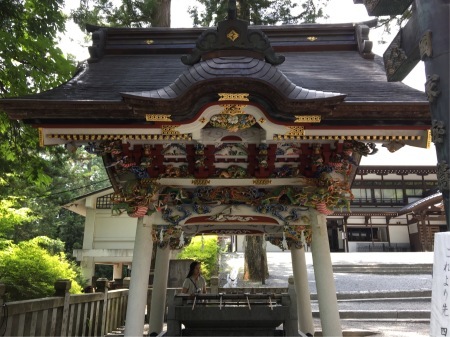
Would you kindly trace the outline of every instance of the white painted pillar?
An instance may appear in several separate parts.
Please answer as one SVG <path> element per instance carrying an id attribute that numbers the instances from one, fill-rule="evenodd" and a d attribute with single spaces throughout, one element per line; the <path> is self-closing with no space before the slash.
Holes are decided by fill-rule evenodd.
<path id="1" fill-rule="evenodd" d="M 158 246 L 156 254 L 155 269 L 152 293 L 149 326 L 150 333 L 156 332 L 159 336 L 163 329 L 165 308 L 166 304 L 166 297 L 169 265 L 170 251 L 170 247 L 161 248 Z"/>
<path id="2" fill-rule="evenodd" d="M 91 208 L 92 200 L 90 200 L 91 202 L 87 204 L 85 224 L 83 238 L 83 251 L 88 251 L 93 249 L 94 236 L 95 230 L 95 209 Z M 87 285 L 92 285 L 92 279 L 95 274 L 95 262 L 93 257 L 87 256 L 82 256 L 80 265 L 81 269 L 81 273 L 84 279 L 87 280 Z"/>
<path id="3" fill-rule="evenodd" d="M 92 278 L 94 277 L 95 273 L 95 267 L 94 258 L 92 257 L 86 257 L 84 255 L 80 265 L 82 277 L 86 280 L 87 280 L 87 285 L 92 286 Z"/>
<path id="4" fill-rule="evenodd" d="M 153 243 L 152 238 L 152 223 L 154 215 L 138 218 L 136 232 L 134 248 L 133 252 L 132 269 L 129 292 L 124 336 L 129 337 L 142 336 L 144 327 L 146 300 L 147 302 L 147 294 Z"/>
<path id="5" fill-rule="evenodd" d="M 299 330 L 306 334 L 307 332 L 314 336 L 314 324 L 311 305 L 310 292 L 308 281 L 307 268 L 306 264 L 305 251 L 303 247 L 299 249 L 294 247 L 290 247 L 291 255 L 292 265 L 297 302 L 297 311 L 299 327 Z"/>
<path id="6" fill-rule="evenodd" d="M 312 236 L 312 242 L 311 247 L 316 286 L 318 299 L 319 309 L 321 319 L 322 333 L 324 337 L 331 336 L 342 336 L 342 330 L 340 322 L 339 311 L 337 301 L 336 289 L 334 281 L 328 237 L 325 215 L 320 213 L 315 210 L 311 210 Z"/>

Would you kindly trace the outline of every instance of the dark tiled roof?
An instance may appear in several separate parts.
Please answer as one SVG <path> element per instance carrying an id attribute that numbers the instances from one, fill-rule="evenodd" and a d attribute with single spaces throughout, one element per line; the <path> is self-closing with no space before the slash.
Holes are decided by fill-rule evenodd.
<path id="1" fill-rule="evenodd" d="M 426 98 L 424 93 L 397 82 L 387 82 L 381 57 L 377 57 L 373 60 L 364 59 L 357 52 L 347 51 L 328 52 L 303 52 L 283 53 L 287 60 L 277 68 L 291 81 L 297 86 L 311 90 L 334 92 L 347 94 L 346 102 L 425 102 Z M 157 90 L 170 85 L 178 78 L 181 73 L 190 69 L 180 61 L 180 55 L 167 54 L 165 55 L 129 55 L 105 56 L 100 62 L 84 64 L 86 68 L 82 70 L 70 81 L 52 90 L 36 95 L 27 96 L 26 99 L 75 100 L 122 101 L 121 93 L 139 92 Z"/>
<path id="2" fill-rule="evenodd" d="M 213 58 L 196 64 L 183 72 L 172 84 L 161 89 L 133 94 L 138 96 L 152 98 L 169 99 L 177 97 L 187 92 L 189 88 L 206 81 L 217 79 L 228 79 L 231 81 L 235 78 L 246 78 L 256 80 L 260 83 L 269 83 L 285 96 L 288 100 L 304 100 L 329 98 L 341 96 L 341 99 L 345 98 L 342 94 L 322 91 L 310 90 L 297 86 L 293 83 L 276 67 L 262 60 L 248 57 L 223 57 L 221 58 Z"/>

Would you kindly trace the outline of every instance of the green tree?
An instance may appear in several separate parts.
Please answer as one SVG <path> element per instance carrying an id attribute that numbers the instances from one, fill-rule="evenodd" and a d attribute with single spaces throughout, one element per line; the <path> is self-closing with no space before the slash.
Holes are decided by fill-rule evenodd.
<path id="1" fill-rule="evenodd" d="M 248 21 L 252 24 L 257 25 L 272 25 L 281 23 L 285 24 L 310 23 L 316 22 L 318 18 L 326 18 L 323 9 L 329 0 L 305 0 L 300 3 L 296 1 L 286 0 L 236 0 L 236 6 L 237 18 Z M 198 6 L 193 6 L 188 10 L 192 18 L 195 26 L 207 26 L 216 25 L 227 18 L 228 12 L 228 0 L 198 0 L 199 4 L 203 6 L 203 10 L 200 10 Z"/>
<path id="2" fill-rule="evenodd" d="M 4 0 L 1 5 L 0 18 L 0 40 L 2 44 L 0 51 L 0 98 L 15 97 L 47 90 L 60 84 L 70 78 L 75 68 L 72 60 L 66 59 L 60 49 L 56 47 L 57 34 L 64 31 L 65 18 L 61 10 L 63 0 L 48 0 L 44 1 L 32 0 Z M 39 148 L 38 135 L 36 130 L 18 121 L 12 121 L 8 119 L 5 113 L 0 111 L 0 151 L 2 155 L 0 159 L 0 194 L 1 198 L 0 207 L 0 227 L 1 231 L 0 236 L 9 237 L 14 225 L 36 220 L 36 216 L 24 200 L 28 198 L 30 189 L 41 190 L 50 184 L 51 178 L 47 173 L 49 168 L 48 157 L 52 153 L 52 149 Z"/>
<path id="3" fill-rule="evenodd" d="M 124 27 L 135 27 L 139 28 L 148 27 L 170 27 L 170 10 L 171 0 L 122 0 L 119 4 L 118 0 L 114 2 L 106 0 L 80 0 L 79 7 L 71 12 L 71 16 L 76 24 L 84 31 L 87 24 L 101 26 Z"/>
<path id="4" fill-rule="evenodd" d="M 16 245 L 11 243 L 4 249 L 0 253 L 0 281 L 6 285 L 7 291 L 7 301 L 13 301 L 46 297 L 54 295 L 54 283 L 59 279 L 68 279 L 72 281 L 71 293 L 81 293 L 82 287 L 79 282 L 80 278 L 76 267 L 67 260 L 61 251 L 63 248 L 63 243 L 58 240 L 52 240 L 46 237 L 38 237 L 32 240 L 22 242 Z"/>

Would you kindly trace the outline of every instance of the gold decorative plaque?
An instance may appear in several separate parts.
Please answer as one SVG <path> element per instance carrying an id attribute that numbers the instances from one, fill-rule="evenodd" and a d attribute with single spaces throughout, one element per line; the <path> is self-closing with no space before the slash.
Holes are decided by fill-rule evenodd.
<path id="1" fill-rule="evenodd" d="M 238 37 L 239 39 L 239 34 L 234 30 L 232 30 L 228 32 L 227 37 L 229 39 L 234 42 Z"/>
<path id="2" fill-rule="evenodd" d="M 254 179 L 253 181 L 253 185 L 270 185 L 272 181 L 270 180 L 272 179 Z"/>
<path id="3" fill-rule="evenodd" d="M 39 143 L 40 147 L 44 147 L 44 141 L 43 130 L 42 128 L 38 128 L 39 139 Z"/>
<path id="4" fill-rule="evenodd" d="M 208 179 L 196 179 L 192 180 L 192 182 L 193 185 L 201 186 L 205 186 L 210 184 L 210 180 Z"/>
<path id="5" fill-rule="evenodd" d="M 240 101 L 249 101 L 248 96 L 250 95 L 247 93 L 218 93 L 219 97 L 219 101 L 229 100 Z"/>
<path id="6" fill-rule="evenodd" d="M 224 108 L 221 112 L 221 114 L 226 114 L 233 115 L 242 114 L 244 113 L 243 109 L 248 105 L 234 104 L 222 104 L 224 105 L 219 105 L 222 106 Z"/>
<path id="7" fill-rule="evenodd" d="M 302 126 L 288 126 L 289 132 L 288 131 L 287 135 L 294 136 L 299 136 L 304 135 L 304 127 Z"/>
<path id="8" fill-rule="evenodd" d="M 171 115 L 157 114 L 156 115 L 152 114 L 146 114 L 146 121 L 152 121 L 161 122 L 163 121 L 168 122 L 172 121 L 171 119 Z"/>
<path id="9" fill-rule="evenodd" d="M 161 128 L 162 134 L 165 135 L 177 135 L 181 133 L 175 129 L 179 126 L 173 125 L 163 125 Z"/>
<path id="10" fill-rule="evenodd" d="M 311 116 L 303 115 L 295 115 L 296 120 L 293 122 L 298 123 L 320 123 L 321 121 L 321 116 L 319 115 L 309 115 Z"/>

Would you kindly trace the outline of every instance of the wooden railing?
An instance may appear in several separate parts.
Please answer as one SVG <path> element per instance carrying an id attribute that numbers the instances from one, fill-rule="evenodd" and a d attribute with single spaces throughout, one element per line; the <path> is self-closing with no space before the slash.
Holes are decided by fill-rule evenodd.
<path id="1" fill-rule="evenodd" d="M 128 289 L 108 290 L 109 280 L 99 278 L 96 282 L 96 293 L 91 293 L 71 295 L 69 291 L 71 286 L 70 281 L 62 280 L 55 283 L 55 296 L 45 298 L 4 303 L 5 285 L 0 283 L 0 336 L 103 336 L 124 326 L 128 299 Z M 230 294 L 267 292 L 275 294 L 286 293 L 288 288 L 223 288 L 218 286 L 218 277 L 213 277 L 208 292 L 213 293 L 225 293 Z M 167 298 L 173 297 L 175 293 L 180 292 L 182 288 L 168 288 L 167 293 Z M 147 314 L 151 308 L 151 300 L 152 288 L 148 287 Z"/>
<path id="2" fill-rule="evenodd" d="M 67 279 L 55 282 L 55 296 L 47 298 L 4 303 L 5 285 L 0 283 L 0 336 L 103 336 L 119 327 L 124 325 L 125 319 L 128 295 L 128 289 L 108 291 L 108 281 L 100 279 L 96 281 L 97 288 L 95 293 L 71 295 L 69 291 L 72 284 Z"/>

